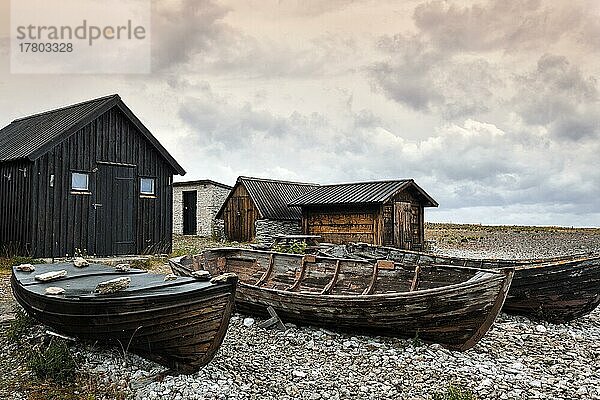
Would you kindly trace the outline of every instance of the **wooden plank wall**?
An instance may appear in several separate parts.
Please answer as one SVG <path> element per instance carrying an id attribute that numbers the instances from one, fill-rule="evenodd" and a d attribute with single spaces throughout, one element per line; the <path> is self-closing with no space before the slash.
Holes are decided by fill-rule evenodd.
<path id="1" fill-rule="evenodd" d="M 304 229 L 305 233 L 310 234 L 320 235 L 324 242 L 338 243 L 361 242 L 376 244 L 382 244 L 383 236 L 383 220 L 379 206 L 364 206 L 362 207 L 307 207 L 304 211 Z"/>
<path id="2" fill-rule="evenodd" d="M 387 245 L 396 245 L 394 235 L 394 225 L 402 221 L 396 221 L 394 217 L 394 203 L 399 202 L 406 202 L 411 203 L 413 216 L 412 221 L 412 243 L 418 247 L 423 245 L 424 241 L 424 206 L 418 192 L 412 188 L 409 188 L 398 193 L 394 196 L 388 202 L 383 205 L 384 215 L 384 235 L 383 242 Z"/>
<path id="3" fill-rule="evenodd" d="M 255 236 L 255 223 L 259 216 L 259 212 L 246 189 L 240 184 L 236 184 L 233 194 L 229 198 L 226 203 L 223 214 L 225 232 L 225 236 L 230 240 L 242 242 L 248 242 L 254 240 Z"/>
<path id="4" fill-rule="evenodd" d="M 105 162 L 137 165 L 134 204 L 137 231 L 136 236 L 136 253 L 167 253 L 171 251 L 172 233 L 172 168 L 118 108 L 112 108 L 34 162 L 31 179 L 32 225 L 30 241 L 35 257 L 43 257 L 72 255 L 76 248 L 83 249 L 89 254 L 95 254 L 95 240 L 96 230 L 92 205 L 95 201 L 97 162 Z M 71 171 L 80 171 L 90 173 L 90 194 L 70 194 Z M 139 177 L 154 177 L 156 181 L 156 198 L 139 198 Z M 49 180 L 54 173 L 54 188 L 50 187 Z"/>
<path id="5" fill-rule="evenodd" d="M 31 163 L 26 161 L 16 161 L 9 163 L 0 163 L 0 256 L 11 256 L 19 254 L 29 255 L 31 250 L 28 244 L 28 240 L 30 228 L 29 220 L 30 212 L 29 204 L 27 200 L 30 194 Z"/>

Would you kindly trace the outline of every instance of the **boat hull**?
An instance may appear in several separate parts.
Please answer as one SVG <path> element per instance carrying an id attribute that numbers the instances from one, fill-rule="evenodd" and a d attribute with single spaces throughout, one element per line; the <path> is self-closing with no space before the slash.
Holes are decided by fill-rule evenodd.
<path id="1" fill-rule="evenodd" d="M 265 281 L 266 288 L 257 283 L 251 268 L 260 266 L 264 267 L 272 262 L 282 262 L 289 268 L 300 262 L 298 256 L 277 253 L 274 261 L 270 260 L 272 253 L 253 250 L 217 250 L 208 251 L 185 266 L 181 258 L 170 262 L 174 272 L 189 273 L 193 270 L 203 268 L 215 273 L 230 269 L 227 265 L 227 257 L 240 275 L 236 297 L 236 308 L 243 313 L 267 316 L 267 307 L 272 307 L 282 320 L 304 325 L 319 326 L 347 331 L 412 338 L 416 337 L 423 341 L 439 343 L 450 349 L 467 350 L 473 346 L 482 338 L 492 325 L 501 308 L 509 288 L 513 272 L 508 269 L 499 273 L 483 273 L 480 277 L 430 289 L 411 291 L 394 291 L 388 286 L 381 293 L 369 294 L 350 294 L 340 287 L 338 294 L 324 294 L 300 287 L 295 290 L 277 288 Z M 328 265 L 336 264 L 338 260 L 331 258 L 314 258 L 314 270 L 325 271 Z M 341 270 L 356 267 L 356 260 L 339 260 Z M 292 286 L 294 276 L 298 278 L 298 268 L 290 276 Z M 241 268 L 244 259 L 247 259 L 247 272 Z M 339 277 L 340 285 L 351 285 L 344 280 Z M 311 279 L 310 272 L 305 272 L 304 280 Z M 373 263 L 363 262 L 366 268 L 371 269 Z M 370 286 L 377 288 L 378 282 Z"/>
<path id="2" fill-rule="evenodd" d="M 472 259 L 437 255 L 404 250 L 388 247 L 361 244 L 347 246 L 350 255 L 366 258 L 391 260 L 409 265 L 448 264 L 497 269 L 509 267 L 515 268 L 514 278 L 502 311 L 526 316 L 532 319 L 543 320 L 553 323 L 566 323 L 590 313 L 600 304 L 600 257 L 570 256 L 531 260 Z"/>
<path id="3" fill-rule="evenodd" d="M 206 365 L 215 355 L 225 336 L 234 302 L 235 282 L 215 285 L 197 282 L 188 278 L 185 282 L 159 284 L 158 278 L 154 279 L 148 290 L 144 290 L 143 285 L 146 274 L 133 270 L 127 275 L 132 279 L 133 290 L 113 295 L 92 295 L 93 287 L 86 291 L 81 289 L 78 279 L 107 280 L 115 277 L 114 273 L 103 275 L 100 268 L 110 271 L 110 267 L 89 266 L 92 277 L 79 276 L 44 284 L 33 282 L 29 277 L 24 278 L 22 273 L 14 271 L 11 280 L 12 290 L 16 300 L 29 314 L 43 324 L 63 334 L 94 342 L 118 343 L 122 350 L 132 352 L 166 366 L 178 372 L 191 373 Z M 56 296 L 45 295 L 43 289 L 48 286 L 60 286 L 67 287 L 66 295 Z M 36 269 L 68 269 L 68 276 L 81 271 L 70 271 L 69 265 L 41 265 Z M 69 296 L 69 287 L 78 293 Z M 136 282 L 142 284 L 142 288 L 135 287 Z"/>

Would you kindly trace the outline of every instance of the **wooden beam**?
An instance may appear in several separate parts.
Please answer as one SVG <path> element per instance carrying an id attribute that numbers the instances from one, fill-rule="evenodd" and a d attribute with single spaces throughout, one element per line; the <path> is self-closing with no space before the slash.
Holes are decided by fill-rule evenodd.
<path id="1" fill-rule="evenodd" d="M 326 294 L 330 294 L 336 282 L 339 275 L 341 264 L 339 259 L 337 260 L 336 261 L 336 265 L 335 269 L 334 274 L 331 280 L 325 287 L 321 292 L 322 295 Z"/>
<path id="2" fill-rule="evenodd" d="M 375 288 L 377 279 L 380 262 L 382 261 L 387 262 L 384 260 L 377 260 L 373 267 L 373 271 L 370 283 L 368 287 L 362 292 L 362 295 L 367 295 L 372 294 Z"/>
<path id="3" fill-rule="evenodd" d="M 301 264 L 299 273 L 297 273 L 295 281 L 292 286 L 285 290 L 290 291 L 294 291 L 298 290 L 302 281 L 304 277 L 307 263 L 310 262 L 314 263 L 316 261 L 316 257 L 313 255 L 304 255 L 301 260 Z"/>
<path id="4" fill-rule="evenodd" d="M 415 268 L 414 274 L 410 289 L 409 291 L 411 292 L 416 290 L 418 285 L 418 281 L 419 275 L 421 268 L 418 264 Z"/>
<path id="5" fill-rule="evenodd" d="M 272 272 L 274 267 L 274 261 L 275 255 L 276 254 L 272 253 L 269 256 L 269 262 L 267 270 L 261 277 L 256 284 L 256 286 L 260 286 L 264 284 L 268 279 Z"/>

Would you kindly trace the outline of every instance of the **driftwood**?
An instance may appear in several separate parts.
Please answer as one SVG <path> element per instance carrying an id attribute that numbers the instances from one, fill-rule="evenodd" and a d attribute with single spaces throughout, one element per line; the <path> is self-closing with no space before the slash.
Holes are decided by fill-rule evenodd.
<path id="1" fill-rule="evenodd" d="M 58 271 L 51 271 L 37 275 L 36 274 L 35 279 L 39 281 L 46 282 L 52 281 L 67 276 L 67 271 L 65 270 L 60 270 Z"/>
<path id="2" fill-rule="evenodd" d="M 45 333 L 50 336 L 57 337 L 61 339 L 70 341 L 75 342 L 76 342 L 76 339 L 72 337 L 64 335 L 48 330 L 46 330 Z"/>
<path id="3" fill-rule="evenodd" d="M 261 328 L 266 329 L 273 327 L 275 327 L 280 330 L 282 331 L 286 331 L 287 329 L 285 325 L 279 317 L 273 307 L 269 306 L 268 305 L 267 310 L 271 318 L 260 323 L 257 326 Z"/>

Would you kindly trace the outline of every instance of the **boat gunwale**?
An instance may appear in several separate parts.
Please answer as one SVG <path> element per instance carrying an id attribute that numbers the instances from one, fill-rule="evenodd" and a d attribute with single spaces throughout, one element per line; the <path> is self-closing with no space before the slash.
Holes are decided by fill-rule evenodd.
<path id="1" fill-rule="evenodd" d="M 441 286 L 436 288 L 425 289 L 413 291 L 367 294 L 332 294 L 310 293 L 298 291 L 288 291 L 280 289 L 269 288 L 248 283 L 238 280 L 238 284 L 240 288 L 249 288 L 262 291 L 267 291 L 271 293 L 284 294 L 287 296 L 311 299 L 352 300 L 358 302 L 367 302 L 376 299 L 396 300 L 396 299 L 425 297 L 434 294 L 452 293 L 458 289 L 471 289 L 484 283 L 500 280 L 505 281 L 511 274 L 509 283 L 511 282 L 514 268 L 508 267 L 498 270 L 490 270 L 468 267 L 464 267 L 449 265 L 436 265 L 436 267 L 448 267 L 481 271 L 486 273 L 480 276 L 475 276 L 459 283 Z M 253 252 L 273 253 L 268 251 L 258 250 L 240 249 Z M 204 251 L 207 252 L 221 250 L 220 248 L 215 248 Z M 348 261 L 353 262 L 358 260 L 350 259 L 340 259 L 342 261 Z M 275 253 L 276 254 L 294 256 L 294 254 L 284 253 Z M 179 262 L 177 263 L 185 270 L 190 270 Z M 333 260 L 338 260 L 337 258 L 331 257 L 326 257 L 326 259 Z M 228 249 L 241 250 L 237 248 L 225 248 Z M 168 261 L 175 262 L 173 258 Z M 368 260 L 363 263 L 370 264 Z M 185 256 L 181 256 L 180 260 Z"/>
<path id="2" fill-rule="evenodd" d="M 224 286 L 232 286 L 234 291 L 237 282 L 205 282 L 197 280 L 190 280 L 183 282 L 167 284 L 163 286 L 148 288 L 141 287 L 132 291 L 125 291 L 107 294 L 100 294 L 92 292 L 84 294 L 74 295 L 63 294 L 53 295 L 42 293 L 38 293 L 29 289 L 30 288 L 37 285 L 50 285 L 64 281 L 65 279 L 58 279 L 54 281 L 44 282 L 32 282 L 26 285 L 19 281 L 15 273 L 15 267 L 13 267 L 11 275 L 11 282 L 14 278 L 15 284 L 31 295 L 46 299 L 68 303 L 84 305 L 87 304 L 107 303 L 112 304 L 142 302 L 150 300 L 166 299 L 176 296 L 188 296 L 196 293 L 203 292 L 209 293 L 215 291 Z M 207 285 L 180 292 L 168 292 L 169 288 L 180 286 L 196 284 L 198 283 L 208 283 Z M 164 293 L 143 294 L 143 290 L 158 290 L 166 289 Z M 82 275 L 78 276 L 66 277 L 71 280 L 87 277 L 91 275 Z M 135 275 L 144 275 L 136 272 Z M 98 276 L 98 274 L 94 274 L 90 276 Z"/>

